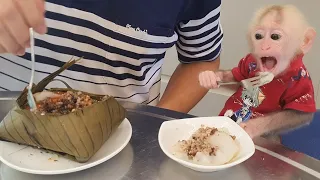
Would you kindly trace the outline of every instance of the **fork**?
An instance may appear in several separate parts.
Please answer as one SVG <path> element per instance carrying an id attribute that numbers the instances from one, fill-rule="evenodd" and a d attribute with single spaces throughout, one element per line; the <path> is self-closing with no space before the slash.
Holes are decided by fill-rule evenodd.
<path id="1" fill-rule="evenodd" d="M 253 88 L 262 86 L 272 81 L 274 77 L 274 75 L 272 73 L 268 72 L 258 72 L 258 76 L 251 78 L 243 80 L 241 82 L 243 86 L 243 87 L 248 88 Z"/>
<path id="2" fill-rule="evenodd" d="M 31 28 L 29 29 L 30 37 L 30 41 L 31 57 L 31 63 L 32 67 L 31 72 L 31 76 L 28 88 L 28 95 L 27 97 L 29 106 L 31 111 L 37 110 L 35 109 L 37 108 L 36 105 L 35 100 L 33 96 L 32 89 L 34 77 L 35 67 L 35 61 L 34 44 L 34 33 L 33 28 Z"/>
<path id="3" fill-rule="evenodd" d="M 274 77 L 275 76 L 271 73 L 267 72 L 259 72 L 257 76 L 251 78 L 245 79 L 239 82 L 228 82 L 218 81 L 218 85 L 224 85 L 239 84 L 243 86 L 243 87 L 247 89 L 252 88 L 258 87 L 266 84 L 272 81 Z"/>

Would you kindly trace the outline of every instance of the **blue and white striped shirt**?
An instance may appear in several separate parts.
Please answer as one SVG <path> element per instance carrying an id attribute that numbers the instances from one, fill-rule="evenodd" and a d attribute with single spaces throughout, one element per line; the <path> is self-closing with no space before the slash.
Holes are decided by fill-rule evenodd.
<path id="1" fill-rule="evenodd" d="M 74 65 L 56 78 L 67 82 L 72 88 L 94 93 L 114 95 L 118 100 L 123 100 L 152 105 L 157 103 L 159 96 L 161 69 L 166 51 L 176 44 L 179 61 L 183 63 L 189 63 L 201 61 L 212 61 L 220 55 L 223 34 L 220 23 L 220 12 L 221 0 L 137 0 L 133 1 L 127 0 L 46 0 L 46 22 L 48 26 L 48 33 L 44 35 L 36 35 L 35 47 L 36 63 L 35 84 L 39 81 L 60 67 L 71 58 L 84 57 L 82 61 Z M 0 54 L 0 90 L 19 91 L 26 87 L 30 77 L 30 56 L 28 48 L 26 55 L 20 57 L 9 54 Z M 64 87 L 60 82 L 53 82 L 47 87 Z"/>

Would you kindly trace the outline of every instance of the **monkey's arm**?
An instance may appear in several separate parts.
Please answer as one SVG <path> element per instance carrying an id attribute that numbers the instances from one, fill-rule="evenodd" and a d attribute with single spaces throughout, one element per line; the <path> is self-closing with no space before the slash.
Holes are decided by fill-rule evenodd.
<path id="1" fill-rule="evenodd" d="M 221 81 L 228 82 L 236 81 L 233 74 L 231 70 L 222 70 L 215 72 L 217 76 L 219 76 L 221 80 Z"/>
<path id="2" fill-rule="evenodd" d="M 249 54 L 248 55 L 240 60 L 237 66 L 230 70 L 220 70 L 216 72 L 215 71 L 216 75 L 220 77 L 221 81 L 228 82 L 232 82 L 236 81 L 239 82 L 244 79 L 248 78 L 249 74 L 249 65 L 252 60 L 253 57 Z"/>
<path id="3" fill-rule="evenodd" d="M 314 113 L 305 112 L 294 110 L 282 110 L 282 111 L 271 113 L 262 117 L 260 117 L 250 120 L 249 121 L 245 123 L 241 123 L 241 125 L 247 132 L 252 138 L 263 135 L 270 135 L 282 133 L 301 127 L 299 126 L 307 125 L 312 121 Z"/>

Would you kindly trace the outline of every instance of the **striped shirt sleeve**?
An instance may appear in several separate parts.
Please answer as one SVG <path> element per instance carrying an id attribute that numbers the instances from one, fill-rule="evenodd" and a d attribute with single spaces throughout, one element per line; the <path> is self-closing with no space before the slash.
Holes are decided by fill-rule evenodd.
<path id="1" fill-rule="evenodd" d="M 176 46 L 178 54 L 179 61 L 182 63 L 187 63 L 203 61 L 212 61 L 216 59 L 220 54 L 221 50 L 221 44 L 223 37 L 223 33 L 222 28 L 220 22 L 220 17 L 221 1 L 211 0 L 202 0 L 200 1 L 192 1 L 192 3 L 188 5 L 182 16 L 182 21 L 177 25 L 176 30 L 179 37 Z"/>

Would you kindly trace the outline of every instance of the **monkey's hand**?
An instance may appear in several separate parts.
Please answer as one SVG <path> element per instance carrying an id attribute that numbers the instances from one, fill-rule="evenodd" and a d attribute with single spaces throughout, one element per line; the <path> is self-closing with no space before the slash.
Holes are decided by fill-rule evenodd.
<path id="1" fill-rule="evenodd" d="M 200 85 L 208 89 L 212 89 L 217 88 L 219 87 L 217 81 L 221 81 L 221 76 L 220 78 L 219 73 L 216 73 L 212 71 L 204 71 L 199 74 L 199 79 Z"/>
<path id="2" fill-rule="evenodd" d="M 252 139 L 256 137 L 257 135 L 256 134 L 258 133 L 255 133 L 254 127 L 247 126 L 247 122 L 242 122 L 238 125 L 240 125 L 240 127 L 242 127 Z"/>
<path id="3" fill-rule="evenodd" d="M 240 124 L 242 122 L 242 118 L 240 117 L 239 116 L 236 122 L 238 124 Z"/>
<path id="4" fill-rule="evenodd" d="M 251 138 L 253 138 L 264 135 L 275 135 L 290 131 L 298 128 L 304 125 L 307 125 L 312 121 L 314 113 L 300 112 L 302 111 L 292 110 L 282 110 L 282 111 L 271 113 L 267 115 L 261 117 L 255 118 L 245 122 L 240 123 L 240 126 L 249 134 Z"/>
<path id="5" fill-rule="evenodd" d="M 235 113 L 230 109 L 226 111 L 224 115 L 224 116 L 231 117 L 233 117 L 231 116 Z"/>

